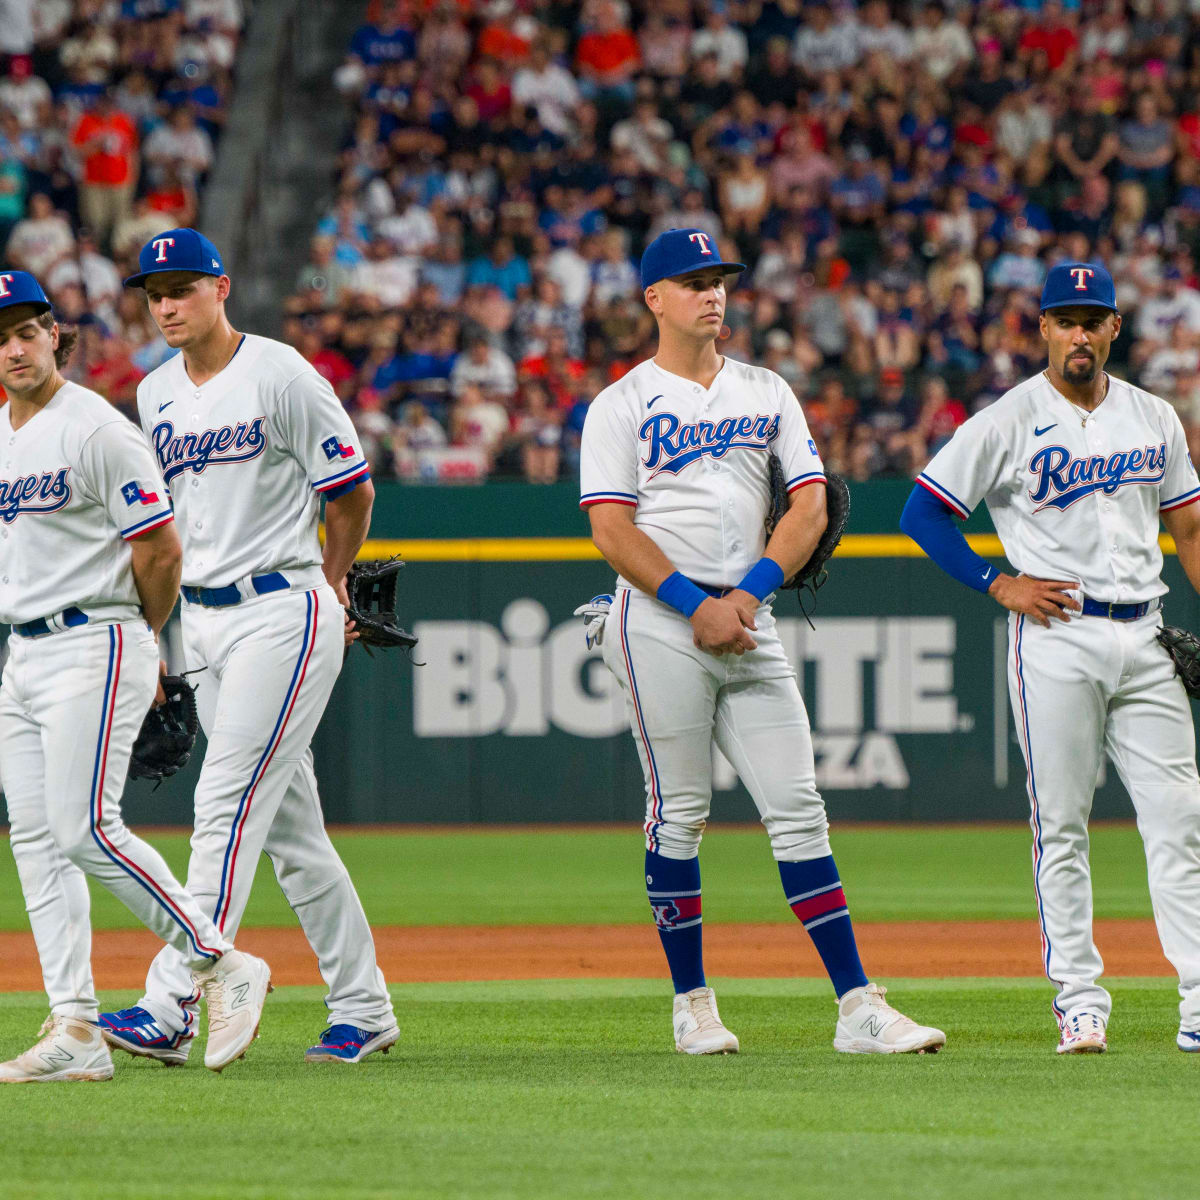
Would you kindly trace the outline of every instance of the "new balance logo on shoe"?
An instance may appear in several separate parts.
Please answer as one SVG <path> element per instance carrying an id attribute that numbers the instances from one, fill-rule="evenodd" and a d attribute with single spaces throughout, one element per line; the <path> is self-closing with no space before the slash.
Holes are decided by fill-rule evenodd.
<path id="1" fill-rule="evenodd" d="M 865 1020 L 865 1027 L 872 1038 L 879 1038 L 883 1032 L 886 1026 L 886 1021 L 881 1018 L 872 1015 Z"/>
<path id="2" fill-rule="evenodd" d="M 40 1052 L 39 1056 L 46 1065 L 51 1068 L 70 1063 L 75 1061 L 75 1056 L 63 1046 L 56 1047 L 52 1046 L 44 1051 Z"/>
<path id="3" fill-rule="evenodd" d="M 248 981 L 236 985 L 232 990 L 233 998 L 229 1007 L 231 1011 L 244 1006 L 247 1002 L 251 983 Z"/>

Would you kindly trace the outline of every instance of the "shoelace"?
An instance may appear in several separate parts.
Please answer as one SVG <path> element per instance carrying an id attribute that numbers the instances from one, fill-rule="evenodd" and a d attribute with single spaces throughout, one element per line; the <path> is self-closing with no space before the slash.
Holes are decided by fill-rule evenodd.
<path id="1" fill-rule="evenodd" d="M 211 982 L 206 989 L 206 997 L 208 1008 L 210 1034 L 223 1028 L 228 1021 L 228 1014 L 225 1006 L 224 987 L 224 980 L 219 978 Z"/>
<path id="2" fill-rule="evenodd" d="M 879 985 L 869 985 L 865 991 L 863 1003 L 880 1014 L 891 1018 L 891 1025 L 898 1021 L 912 1023 L 910 1019 L 887 1003 L 885 998 L 887 990 L 885 986 Z"/>
<path id="3" fill-rule="evenodd" d="M 720 1022 L 714 1010 L 711 996 L 706 995 L 689 1000 L 689 1008 L 692 1015 L 696 1020 L 699 1029 L 704 1030 L 720 1028 Z"/>

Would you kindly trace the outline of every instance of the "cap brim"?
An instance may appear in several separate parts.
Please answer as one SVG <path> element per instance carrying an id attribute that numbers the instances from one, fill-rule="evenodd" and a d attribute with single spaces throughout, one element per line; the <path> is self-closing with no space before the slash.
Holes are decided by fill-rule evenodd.
<path id="1" fill-rule="evenodd" d="M 1113 312 L 1119 312 L 1119 309 L 1115 303 L 1111 304 L 1093 299 L 1080 300 L 1076 299 L 1068 299 L 1054 302 L 1042 307 L 1039 311 L 1044 312 L 1062 308 L 1083 307 L 1097 307 Z"/>
<path id="2" fill-rule="evenodd" d="M 128 288 L 144 288 L 145 280 L 154 275 L 170 273 L 188 274 L 218 278 L 224 272 L 204 271 L 194 269 L 174 267 L 164 267 L 164 268 L 148 271 L 133 275 L 124 279 L 123 285 Z"/>
<path id="3" fill-rule="evenodd" d="M 713 264 L 697 264 L 680 271 L 643 284 L 643 290 L 666 278 L 673 279 L 679 279 L 703 270 L 714 269 L 719 269 L 725 274 L 736 274 L 744 272 L 747 268 L 745 264 L 728 262 L 722 262 Z"/>
<path id="4" fill-rule="evenodd" d="M 52 305 L 48 302 L 42 301 L 25 299 L 25 300 L 18 299 L 0 307 L 0 312 L 16 307 L 27 306 L 34 310 L 35 315 L 40 315 L 44 313 L 53 311 Z"/>

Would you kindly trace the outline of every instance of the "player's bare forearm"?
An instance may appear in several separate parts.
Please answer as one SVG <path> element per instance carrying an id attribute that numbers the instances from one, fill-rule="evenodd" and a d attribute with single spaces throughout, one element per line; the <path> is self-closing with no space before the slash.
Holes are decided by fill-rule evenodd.
<path id="1" fill-rule="evenodd" d="M 145 619 L 157 637 L 169 617 L 178 598 L 182 565 L 182 552 L 179 537 L 173 521 L 139 536 L 130 543 L 132 553 L 131 566 L 135 584 L 140 598 Z"/>
<path id="2" fill-rule="evenodd" d="M 1200 593 L 1200 504 L 1195 503 L 1162 514 L 1162 520 L 1168 532 L 1175 541 L 1178 558 L 1194 590 Z"/>
<path id="3" fill-rule="evenodd" d="M 779 521 L 766 547 L 765 555 L 777 562 L 788 580 L 810 558 L 827 526 L 826 491 L 824 483 L 817 483 L 800 488 L 789 497 L 789 509 Z"/>
<path id="4" fill-rule="evenodd" d="M 323 554 L 323 571 L 328 582 L 337 592 L 342 587 L 346 576 L 364 542 L 369 531 L 375 491 L 369 478 L 348 493 L 327 502 L 325 512 L 325 540 Z"/>
<path id="5" fill-rule="evenodd" d="M 651 596 L 655 596 L 662 582 L 675 571 L 675 567 L 652 539 L 636 527 L 633 520 L 635 509 L 628 505 L 613 503 L 592 505 L 588 510 L 592 533 L 592 540 L 611 567 L 620 575 Z"/>

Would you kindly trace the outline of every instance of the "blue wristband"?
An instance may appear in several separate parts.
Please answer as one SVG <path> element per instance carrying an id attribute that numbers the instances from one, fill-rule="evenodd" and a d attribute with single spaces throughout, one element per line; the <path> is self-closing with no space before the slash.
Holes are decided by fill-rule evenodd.
<path id="1" fill-rule="evenodd" d="M 657 590 L 656 595 L 658 600 L 679 612 L 689 619 L 702 602 L 709 597 L 703 590 L 680 572 L 676 571 L 665 579 Z"/>
<path id="2" fill-rule="evenodd" d="M 761 602 L 772 592 L 776 591 L 784 581 L 784 572 L 777 562 L 764 555 L 751 567 L 737 586 L 738 589 L 746 591 L 753 595 Z"/>

